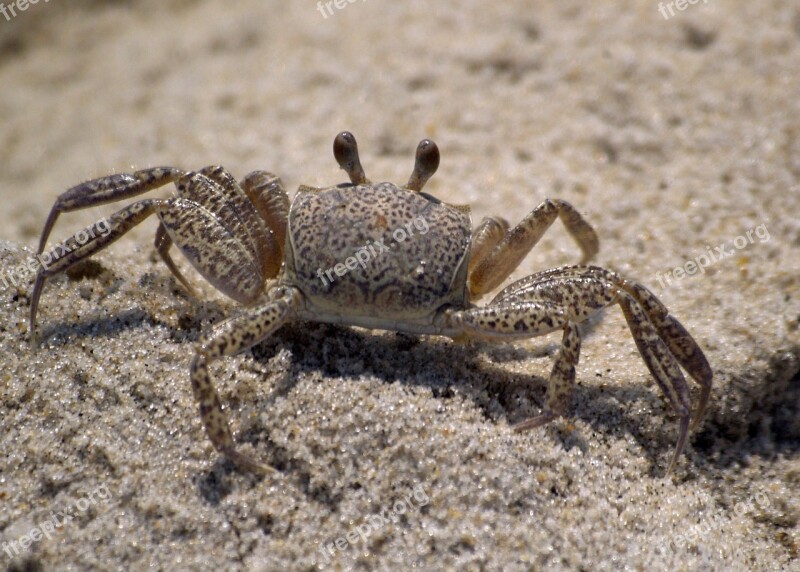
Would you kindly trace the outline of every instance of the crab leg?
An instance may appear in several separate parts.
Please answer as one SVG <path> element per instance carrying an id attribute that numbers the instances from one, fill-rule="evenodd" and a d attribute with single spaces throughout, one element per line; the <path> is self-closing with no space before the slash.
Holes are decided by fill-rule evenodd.
<path id="1" fill-rule="evenodd" d="M 547 199 L 537 207 L 499 241 L 490 253 L 485 255 L 469 274 L 469 291 L 475 297 L 491 291 L 504 281 L 538 242 L 557 217 L 561 219 L 567 229 L 581 248 L 583 255 L 582 263 L 589 260 L 598 252 L 599 244 L 597 236 L 591 226 L 568 202 L 557 199 Z"/>
<path id="2" fill-rule="evenodd" d="M 679 437 L 673 457 L 667 470 L 667 475 L 671 472 L 684 448 L 688 435 L 690 416 L 690 406 L 688 385 L 674 358 L 641 307 L 626 293 L 620 293 L 618 300 L 640 354 L 657 383 L 670 402 L 672 407 L 680 417 L 680 426 Z"/>
<path id="3" fill-rule="evenodd" d="M 508 286 L 486 307 L 451 312 L 447 315 L 449 323 L 469 337 L 496 339 L 510 339 L 540 335 L 561 328 L 565 329 L 561 347 L 550 377 L 547 406 L 542 414 L 515 427 L 518 431 L 540 426 L 566 412 L 574 387 L 574 366 L 578 363 L 580 340 L 577 325 L 604 307 L 618 303 L 621 307 L 642 358 L 681 420 L 678 443 L 667 473 L 672 470 L 685 446 L 691 417 L 688 387 L 678 364 L 683 365 L 693 378 L 702 386 L 700 402 L 695 414 L 693 428 L 702 417 L 711 390 L 712 372 L 701 350 L 685 329 L 646 288 L 601 268 L 588 266 L 571 266 L 543 272 L 526 277 Z"/>
<path id="4" fill-rule="evenodd" d="M 120 210 L 108 218 L 104 234 L 96 235 L 93 230 L 100 222 L 80 232 L 50 251 L 46 257 L 50 262 L 38 271 L 32 294 L 30 321 L 33 342 L 38 304 L 46 279 L 89 257 L 109 245 L 153 213 L 158 213 L 160 222 L 155 239 L 155 247 L 167 267 L 193 296 L 195 292 L 168 253 L 172 245 L 177 245 L 189 261 L 212 285 L 231 298 L 244 304 L 254 303 L 263 292 L 265 278 L 275 277 L 281 266 L 288 200 L 278 178 L 261 172 L 250 173 L 241 186 L 220 166 L 209 166 L 197 172 L 183 173 L 175 168 L 162 168 L 139 171 L 131 175 L 116 175 L 87 182 L 72 188 L 60 196 L 50 213 L 40 243 L 45 244 L 51 228 L 60 213 L 133 196 L 174 181 L 179 196 L 168 199 L 152 199 L 142 200 Z M 81 241 L 82 235 L 91 236 L 91 240 Z M 266 224 L 275 224 L 275 229 L 267 229 Z"/>
<path id="5" fill-rule="evenodd" d="M 93 207 L 134 197 L 177 181 L 185 173 L 181 169 L 170 167 L 158 167 L 140 170 L 130 174 L 123 173 L 93 179 L 72 187 L 60 195 L 51 209 L 40 238 L 38 253 L 43 251 L 51 231 L 61 213 Z M 168 252 L 172 243 L 163 225 L 159 225 L 155 240 L 155 245 L 161 258 L 176 278 L 184 285 L 191 295 L 195 296 L 195 291 L 175 265 Z M 37 313 L 34 307 L 32 314 Z"/>
<path id="6" fill-rule="evenodd" d="M 547 423 L 568 411 L 574 390 L 576 372 L 574 367 L 578 364 L 581 344 L 580 334 L 577 324 L 573 322 L 569 322 L 565 325 L 562 340 L 562 345 L 555 359 L 551 373 L 547 393 L 547 402 L 545 410 L 542 414 L 515 425 L 513 430 L 521 431 L 538 427 Z"/>
<path id="7" fill-rule="evenodd" d="M 641 285 L 624 279 L 622 285 L 628 292 L 645 311 L 661 337 L 666 343 L 671 353 L 696 382 L 701 385 L 701 393 L 699 402 L 693 417 L 691 429 L 695 430 L 701 421 L 711 393 L 713 373 L 709 364 L 702 351 L 692 337 L 681 323 L 668 313 L 667 309 L 648 289 Z"/>
<path id="8" fill-rule="evenodd" d="M 271 276 L 276 275 L 280 264 L 279 247 L 273 235 L 267 228 L 256 207 L 236 180 L 222 166 L 208 166 L 194 173 L 188 173 L 176 181 L 176 187 L 180 196 L 201 206 L 202 210 L 210 212 L 211 216 L 198 216 L 193 228 L 188 226 L 185 230 L 197 235 L 202 232 L 207 219 L 213 219 L 215 225 L 221 225 L 227 229 L 229 235 L 234 238 L 256 259 L 255 261 L 261 268 L 262 273 L 277 262 L 277 266 L 271 270 Z M 194 241 L 202 236 L 191 236 Z M 188 234 L 181 229 L 181 234 Z M 177 230 L 171 229 L 173 235 Z"/>
<path id="9" fill-rule="evenodd" d="M 472 272 L 493 250 L 509 231 L 509 224 L 504 218 L 493 216 L 495 217 L 485 217 L 473 232 L 471 238 L 470 256 L 468 268 L 468 272 Z"/>
<path id="10" fill-rule="evenodd" d="M 692 429 L 696 429 L 702 418 L 711 393 L 713 373 L 708 362 L 699 346 L 681 323 L 669 313 L 666 307 L 643 285 L 622 278 L 613 272 L 594 266 L 569 266 L 550 270 L 528 276 L 513 283 L 500 292 L 491 303 L 493 304 L 503 301 L 507 302 L 532 296 L 537 291 L 551 287 L 554 281 L 563 280 L 579 281 L 588 278 L 604 281 L 627 292 L 643 310 L 658 333 L 658 337 L 667 345 L 670 353 L 701 387 L 700 400 L 693 416 Z"/>
<path id="11" fill-rule="evenodd" d="M 159 224 L 155 236 L 154 245 L 160 257 L 170 271 L 183 286 L 192 297 L 197 298 L 197 293 L 174 262 L 169 252 L 173 244 L 172 238 L 169 235 L 166 228 L 163 224 Z"/>
<path id="12" fill-rule="evenodd" d="M 265 254 L 263 261 L 263 269 L 265 277 L 270 278 L 277 276 L 282 263 L 288 222 L 289 200 L 280 178 L 271 173 L 263 171 L 252 171 L 240 182 L 241 186 L 247 196 L 256 207 L 261 217 L 266 223 L 267 232 L 271 235 L 270 248 Z"/>
<path id="13" fill-rule="evenodd" d="M 137 171 L 131 174 L 116 174 L 87 181 L 72 187 L 60 195 L 51 209 L 41 235 L 37 253 L 42 253 L 44 249 L 51 230 L 61 213 L 87 208 L 134 197 L 149 191 L 166 185 L 176 180 L 184 173 L 180 169 L 169 167 L 156 167 Z"/>
<path id="14" fill-rule="evenodd" d="M 110 216 L 107 223 L 107 231 L 103 234 L 96 234 L 91 230 L 99 224 L 92 225 L 85 230 L 77 233 L 47 253 L 51 261 L 46 267 L 42 266 L 37 273 L 31 297 L 30 318 L 31 341 L 35 341 L 35 323 L 39 300 L 46 280 L 50 276 L 63 272 L 73 265 L 93 255 L 115 241 L 155 212 L 168 201 L 159 199 L 145 199 L 132 204 Z M 83 243 L 77 238 L 83 233 L 93 238 Z"/>
<path id="15" fill-rule="evenodd" d="M 201 338 L 195 349 L 196 353 L 191 365 L 191 381 L 194 396 L 198 403 L 202 420 L 208 436 L 217 451 L 225 455 L 243 470 L 264 473 L 275 471 L 272 467 L 262 464 L 239 452 L 236 448 L 229 425 L 228 416 L 224 413 L 216 390 L 208 370 L 209 364 L 223 356 L 235 355 L 267 338 L 284 324 L 290 316 L 294 307 L 299 303 L 299 294 L 292 289 L 284 288 L 274 291 L 269 301 L 262 305 L 247 310 L 245 314 L 225 321 L 215 327 Z"/>

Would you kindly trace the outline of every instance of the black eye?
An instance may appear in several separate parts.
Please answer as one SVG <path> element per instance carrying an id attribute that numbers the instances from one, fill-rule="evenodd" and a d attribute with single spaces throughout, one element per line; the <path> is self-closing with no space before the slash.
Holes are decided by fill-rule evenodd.
<path id="1" fill-rule="evenodd" d="M 415 157 L 415 165 L 406 187 L 407 188 L 414 191 L 420 191 L 428 180 L 437 171 L 440 161 L 440 153 L 437 145 L 432 141 L 428 139 L 423 139 L 418 145 Z"/>

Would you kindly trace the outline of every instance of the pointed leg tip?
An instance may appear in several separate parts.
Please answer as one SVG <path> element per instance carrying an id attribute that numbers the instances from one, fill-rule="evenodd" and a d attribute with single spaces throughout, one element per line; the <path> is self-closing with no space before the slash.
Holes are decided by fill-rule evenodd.
<path id="1" fill-rule="evenodd" d="M 668 479 L 671 475 L 673 472 L 674 468 L 676 464 L 676 460 L 674 458 L 673 460 L 668 467 L 665 474 L 664 475 L 664 479 Z"/>
<path id="2" fill-rule="evenodd" d="M 546 412 L 511 426 L 512 430 L 517 433 L 540 427 L 555 419 L 556 415 L 551 412 Z"/>
<path id="3" fill-rule="evenodd" d="M 39 333 L 36 326 L 35 317 L 31 316 L 29 324 L 29 344 L 32 350 L 38 349 L 39 341 Z"/>
<path id="4" fill-rule="evenodd" d="M 703 387 L 703 388 L 698 405 L 694 414 L 691 426 L 691 431 L 696 431 L 702 422 L 705 410 L 710 399 L 711 387 Z"/>
<path id="5" fill-rule="evenodd" d="M 687 414 L 681 418 L 679 438 L 672 459 L 665 475 L 665 477 L 669 476 L 672 472 L 676 465 L 685 448 L 689 431 L 690 416 Z"/>
<path id="6" fill-rule="evenodd" d="M 227 449 L 224 453 L 227 458 L 232 461 L 237 468 L 242 471 L 247 473 L 251 473 L 263 476 L 278 475 L 279 473 L 274 467 L 261 463 L 242 453 L 234 449 Z"/>
<path id="7" fill-rule="evenodd" d="M 187 283 L 181 282 L 182 286 L 183 286 L 187 296 L 192 299 L 198 301 L 202 300 L 201 296 L 198 294 L 197 290 Z"/>

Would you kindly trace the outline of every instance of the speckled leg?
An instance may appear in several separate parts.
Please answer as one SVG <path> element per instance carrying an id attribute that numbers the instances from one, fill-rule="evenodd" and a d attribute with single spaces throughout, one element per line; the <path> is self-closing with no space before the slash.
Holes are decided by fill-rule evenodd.
<path id="1" fill-rule="evenodd" d="M 509 224 L 506 220 L 500 217 L 492 216 L 494 217 L 485 217 L 473 232 L 471 238 L 470 257 L 468 271 L 471 273 L 475 267 L 487 257 L 508 232 Z"/>
<path id="2" fill-rule="evenodd" d="M 188 292 L 190 296 L 197 298 L 197 292 L 183 275 L 168 252 L 173 244 L 173 241 L 162 224 L 159 224 L 154 241 L 154 245 L 160 257 L 167 267 L 175 277 L 184 287 Z"/>
<path id="3" fill-rule="evenodd" d="M 264 271 L 265 277 L 270 278 L 277 276 L 283 260 L 283 252 L 285 243 L 289 209 L 290 204 L 288 196 L 279 177 L 271 173 L 260 171 L 255 171 L 250 173 L 242 180 L 241 185 L 245 193 L 256 207 L 261 217 L 265 222 L 271 238 L 270 243 L 271 247 L 265 258 Z"/>
<path id="4" fill-rule="evenodd" d="M 622 285 L 642 307 L 673 355 L 681 365 L 702 388 L 700 398 L 695 412 L 692 416 L 691 430 L 696 430 L 703 418 L 705 409 L 709 400 L 712 387 L 713 372 L 704 354 L 694 339 L 677 319 L 670 315 L 666 307 L 645 286 L 624 279 Z"/>
<path id="5" fill-rule="evenodd" d="M 208 166 L 199 171 L 186 173 L 174 167 L 162 167 L 103 177 L 82 183 L 64 192 L 56 201 L 45 224 L 40 241 L 39 252 L 43 249 L 52 228 L 61 213 L 129 198 L 174 182 L 179 196 L 169 200 L 169 208 L 159 208 L 158 212 L 161 222 L 156 237 L 156 248 L 169 269 L 191 293 L 193 289 L 170 257 L 169 250 L 173 242 L 205 278 L 224 294 L 244 304 L 252 303 L 261 294 L 266 277 L 274 277 L 280 268 L 288 207 L 288 200 L 279 182 L 270 181 L 269 192 L 259 194 L 252 199 L 226 170 L 219 166 Z M 275 223 L 277 231 L 267 227 L 267 223 Z M 265 221 L 260 214 L 265 211 L 270 214 Z M 283 194 L 283 201 L 273 197 Z"/>
<path id="6" fill-rule="evenodd" d="M 672 407 L 680 417 L 680 427 L 678 443 L 667 473 L 671 472 L 684 448 L 687 440 L 690 420 L 690 404 L 688 387 L 684 377 L 672 355 L 642 308 L 628 293 L 620 293 L 619 302 L 640 354 L 657 383 L 669 400 Z"/>
<path id="7" fill-rule="evenodd" d="M 170 238 L 199 273 L 211 284 L 227 296 L 243 304 L 250 304 L 257 300 L 263 291 L 265 280 L 262 260 L 270 255 L 265 226 L 255 207 L 235 180 L 220 167 L 207 167 L 199 172 L 191 172 L 180 177 L 175 183 L 179 196 L 170 200 L 169 208 L 160 209 L 159 218 Z"/>
<path id="8" fill-rule="evenodd" d="M 279 179 L 274 175 L 260 171 L 255 171 L 244 178 L 240 186 L 224 168 L 210 165 L 195 173 L 188 173 L 177 182 L 178 192 L 184 197 L 214 211 L 219 224 L 223 224 L 241 239 L 260 261 L 262 277 L 273 278 L 278 275 L 283 259 L 283 245 L 286 238 L 286 226 L 289 215 L 289 199 Z M 155 247 L 164 263 L 191 295 L 196 296 L 195 290 L 179 270 L 169 253 L 173 243 L 165 226 L 161 224 L 156 232 Z"/>
<path id="9" fill-rule="evenodd" d="M 490 253 L 485 256 L 469 275 L 468 283 L 470 292 L 473 296 L 479 296 L 492 290 L 502 283 L 513 271 L 536 244 L 558 216 L 581 248 L 583 254 L 582 263 L 590 260 L 598 251 L 599 243 L 596 233 L 577 211 L 566 201 L 555 199 L 548 199 L 536 208 L 515 227 L 509 231 Z"/>
<path id="10" fill-rule="evenodd" d="M 576 373 L 575 368 L 579 361 L 581 341 L 578 325 L 573 322 L 568 322 L 564 329 L 562 340 L 562 346 L 554 362 L 550 376 L 547 394 L 547 403 L 544 411 L 539 415 L 517 424 L 513 427 L 515 431 L 522 431 L 539 427 L 568 412 L 574 391 Z"/>
<path id="11" fill-rule="evenodd" d="M 477 337 L 497 340 L 530 337 L 546 334 L 563 328 L 562 346 L 555 360 L 550 376 L 545 409 L 543 413 L 513 427 L 518 431 L 538 427 L 545 424 L 568 411 L 574 389 L 575 379 L 575 367 L 579 360 L 581 340 L 578 323 L 614 301 L 614 294 L 599 285 L 589 289 L 579 281 L 565 282 L 562 277 L 556 278 L 551 276 L 552 270 L 525 278 L 511 285 L 503 291 L 487 306 L 454 313 L 451 323 L 465 332 L 468 337 Z"/>
<path id="12" fill-rule="evenodd" d="M 43 252 L 51 230 L 61 213 L 78 210 L 134 197 L 163 186 L 175 181 L 184 171 L 171 167 L 159 167 L 140 170 L 130 174 L 118 174 L 99 178 L 84 182 L 69 189 L 59 196 L 51 210 L 42 232 L 37 253 Z"/>
<path id="13" fill-rule="evenodd" d="M 550 333 L 564 327 L 568 319 L 563 309 L 556 304 L 540 300 L 529 300 L 516 302 L 493 304 L 487 306 L 449 312 L 447 316 L 448 327 L 459 329 L 469 338 L 485 339 L 495 341 L 509 341 L 534 337 Z"/>
<path id="14" fill-rule="evenodd" d="M 81 233 L 76 233 L 65 245 L 56 247 L 50 254 L 65 251 L 67 255 L 62 255 L 40 270 L 33 290 L 31 306 L 31 332 L 34 326 L 39 297 L 46 278 L 61 271 L 106 247 L 155 211 L 162 222 L 157 235 L 159 252 L 163 258 L 170 244 L 164 234 L 177 245 L 192 264 L 212 285 L 231 298 L 245 304 L 254 302 L 263 292 L 265 280 L 261 270 L 263 244 L 257 236 L 259 230 L 265 235 L 264 224 L 254 206 L 235 181 L 230 185 L 217 182 L 225 179 L 225 172 L 216 166 L 205 169 L 214 179 L 200 173 L 181 175 L 175 183 L 180 196 L 167 200 L 155 199 L 142 200 L 113 214 L 106 224 L 108 232 L 96 235 L 99 222 L 82 232 L 92 231 L 91 239 L 82 244 L 77 238 Z M 173 273 L 177 270 L 172 263 Z"/>
<path id="15" fill-rule="evenodd" d="M 35 343 L 35 323 L 39 300 L 46 280 L 50 276 L 63 272 L 73 265 L 89 257 L 108 246 L 159 209 L 166 205 L 168 201 L 157 199 L 145 199 L 132 204 L 111 215 L 106 222 L 107 232 L 99 233 L 97 223 L 77 233 L 49 251 L 44 258 L 50 259 L 47 265 L 40 268 L 36 277 L 31 297 L 30 320 L 31 341 Z M 87 237 L 86 242 L 78 239 L 83 236 Z"/>
<path id="16" fill-rule="evenodd" d="M 702 387 L 700 402 L 696 415 L 702 415 L 711 387 L 711 370 L 701 350 L 679 322 L 667 314 L 666 308 L 644 287 L 599 267 L 585 266 L 570 266 L 546 271 L 523 278 L 502 290 L 488 306 L 449 314 L 449 325 L 464 331 L 467 336 L 494 339 L 539 335 L 561 327 L 565 329 L 562 348 L 555 362 L 548 392 L 548 407 L 543 414 L 518 426 L 525 429 L 542 425 L 566 411 L 574 382 L 574 366 L 578 361 L 580 342 L 577 325 L 604 307 L 617 303 L 621 306 L 635 342 L 644 362 L 681 420 L 679 438 L 668 472 L 673 469 L 686 443 L 691 416 L 688 386 L 678 364 L 684 367 Z M 532 311 L 532 315 L 526 319 L 525 315 Z"/>
<path id="17" fill-rule="evenodd" d="M 196 346 L 196 353 L 191 365 L 191 381 L 194 396 L 198 403 L 202 420 L 207 433 L 216 450 L 225 455 L 244 471 L 263 473 L 274 471 L 272 467 L 260 463 L 237 451 L 229 426 L 228 417 L 223 411 L 219 398 L 208 370 L 208 365 L 220 357 L 233 355 L 254 345 L 268 337 L 283 325 L 290 317 L 293 309 L 299 301 L 299 293 L 291 289 L 281 288 L 272 292 L 268 302 L 248 310 L 245 314 L 225 321 L 214 327 L 212 331 L 204 335 Z"/>

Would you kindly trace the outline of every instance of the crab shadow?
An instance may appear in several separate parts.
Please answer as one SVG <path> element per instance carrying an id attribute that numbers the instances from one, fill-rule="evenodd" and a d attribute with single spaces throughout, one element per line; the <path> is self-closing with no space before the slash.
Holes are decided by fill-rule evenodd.
<path id="1" fill-rule="evenodd" d="M 38 344 L 48 344 L 52 346 L 66 344 L 70 338 L 90 338 L 94 337 L 105 338 L 114 337 L 125 331 L 146 326 L 167 325 L 153 317 L 151 313 L 139 308 L 134 308 L 116 314 L 110 317 L 106 316 L 102 317 L 92 316 L 66 323 L 54 322 L 41 326 L 38 335 Z"/>
<path id="2" fill-rule="evenodd" d="M 705 423 L 694 439 L 694 450 L 711 466 L 723 470 L 736 465 L 744 466 L 750 463 L 749 458 L 756 457 L 770 461 L 780 458 L 789 459 L 797 456 L 800 452 L 800 346 L 773 351 L 765 371 L 754 372 L 740 371 L 725 371 L 715 372 L 722 385 L 726 388 L 725 393 L 712 396 L 712 402 Z"/>
<path id="3" fill-rule="evenodd" d="M 558 332 L 523 344 L 482 342 L 466 345 L 433 336 L 413 336 L 400 333 L 383 333 L 326 324 L 295 323 L 286 325 L 269 340 L 256 346 L 251 353 L 258 362 L 267 363 L 279 348 L 290 351 L 293 370 L 275 390 L 273 399 L 292 390 L 299 372 L 317 372 L 326 377 L 355 377 L 369 374 L 388 384 L 396 383 L 429 389 L 434 398 L 445 400 L 460 397 L 471 400 L 491 423 L 513 425 L 539 413 L 545 404 L 549 372 L 561 342 Z M 691 434 L 681 462 L 688 463 L 697 471 L 714 471 L 756 455 L 766 458 L 796 455 L 800 450 L 800 350 L 796 349 L 796 358 L 770 368 L 775 373 L 749 380 L 746 386 L 726 390 L 728 400 L 713 394 L 701 428 Z M 588 437 L 570 427 L 569 419 L 579 419 L 600 435 L 630 436 L 649 459 L 651 477 L 663 476 L 677 443 L 679 419 L 642 363 L 648 383 L 623 387 L 589 380 L 586 366 L 579 368 L 572 408 L 566 416 L 540 428 L 518 434 L 520 439 L 542 431 L 567 451 L 575 447 L 588 453 Z M 602 314 L 580 326 L 585 345 L 595 340 L 594 331 L 602 321 Z M 721 379 L 732 374 L 714 372 L 719 385 L 729 386 Z M 747 403 L 744 416 L 741 408 L 728 406 L 731 401 Z M 653 426 L 648 420 L 658 416 L 664 421 Z M 698 386 L 687 376 L 694 397 Z M 598 371 L 594 378 L 602 378 L 604 374 Z M 511 372 L 506 366 L 517 366 Z"/>
<path id="4" fill-rule="evenodd" d="M 292 390 L 300 373 L 321 373 L 325 377 L 354 377 L 371 375 L 385 382 L 429 389 L 434 398 L 445 400 L 461 397 L 471 400 L 491 423 L 513 425 L 539 413 L 545 404 L 549 372 L 560 345 L 557 333 L 522 343 L 490 343 L 457 344 L 443 338 L 371 331 L 320 323 L 298 322 L 286 324 L 271 337 L 255 346 L 247 353 L 264 367 L 283 348 L 291 354 L 291 365 L 264 401 L 267 407 Z M 777 374 L 750 380 L 746 386 L 734 386 L 734 396 L 727 395 L 727 400 L 740 398 L 751 405 L 744 410 L 720 405 L 713 395 L 704 425 L 691 438 L 685 459 L 699 470 L 726 467 L 752 456 L 796 455 L 800 449 L 800 347 L 795 352 L 796 359 Z M 599 434 L 630 435 L 648 456 L 653 476 L 662 475 L 677 440 L 677 418 L 654 383 L 622 387 L 588 381 L 585 365 L 578 372 L 573 406 L 567 416 L 538 429 L 518 434 L 520 439 L 542 431 L 567 451 L 575 447 L 588 452 L 588 438 L 581 432 L 566 428 L 570 419 L 580 419 Z M 75 322 L 48 324 L 40 329 L 39 341 L 56 347 L 76 338 L 114 337 L 127 330 L 143 327 L 164 327 L 170 340 L 180 344 L 192 343 L 202 334 L 201 323 L 216 322 L 228 317 L 228 304 L 205 301 L 181 306 L 178 329 L 143 309 L 132 309 L 111 315 L 94 315 Z M 270 453 L 269 463 L 282 471 L 296 470 L 310 480 L 311 468 L 298 466 L 289 453 L 272 442 L 262 426 L 245 429 L 238 439 Z M 233 473 L 234 466 L 221 457 L 203 485 L 211 497 L 217 497 L 220 474 Z M 580 326 L 585 343 L 592 343 L 594 330 L 602 320 L 602 314 Z M 661 416 L 664 420 L 661 430 L 651 430 L 646 417 Z M 318 498 L 329 498 L 328 491 L 308 491 Z M 767 396 L 759 401 L 751 396 Z M 776 375 L 783 381 L 776 385 Z"/>
<path id="5" fill-rule="evenodd" d="M 287 324 L 271 337 L 251 350 L 252 357 L 265 367 L 279 350 L 287 350 L 291 356 L 291 374 L 285 375 L 265 400 L 266 407 L 293 390 L 300 373 L 316 373 L 328 378 L 372 376 L 387 384 L 400 383 L 410 387 L 427 389 L 435 399 L 445 400 L 459 398 L 471 401 L 490 422 L 499 425 L 513 425 L 540 413 L 545 402 L 549 374 L 553 360 L 560 347 L 560 332 L 524 344 L 483 342 L 459 344 L 443 338 L 371 331 L 334 325 L 299 322 Z M 522 440 L 543 431 L 567 451 L 573 448 L 588 452 L 587 436 L 571 427 L 570 419 L 581 419 L 597 433 L 621 435 L 628 431 L 649 457 L 654 475 L 665 468 L 677 440 L 677 423 L 663 423 L 667 429 L 656 433 L 641 428 L 636 416 L 630 413 L 630 402 L 647 403 L 652 415 L 665 415 L 676 421 L 655 384 L 624 388 L 582 382 L 579 372 L 573 406 L 567 416 L 538 429 L 511 434 Z M 263 427 L 241 435 L 240 440 L 263 446 Z M 590 343 L 592 332 L 600 321 L 600 317 L 582 325 L 583 338 Z M 274 461 L 279 471 L 288 461 L 279 450 Z"/>

